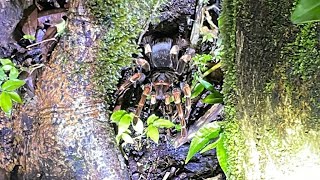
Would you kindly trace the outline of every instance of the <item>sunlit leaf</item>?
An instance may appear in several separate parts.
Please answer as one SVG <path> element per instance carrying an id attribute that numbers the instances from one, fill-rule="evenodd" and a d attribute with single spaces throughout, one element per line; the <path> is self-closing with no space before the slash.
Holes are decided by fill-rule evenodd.
<path id="1" fill-rule="evenodd" d="M 203 85 L 201 83 L 197 83 L 194 89 L 193 90 L 192 94 L 191 95 L 191 99 L 192 99 L 199 96 L 203 91 L 205 89 Z"/>
<path id="2" fill-rule="evenodd" d="M 17 79 L 19 75 L 19 71 L 14 67 L 12 67 L 9 74 L 9 79 Z"/>
<path id="3" fill-rule="evenodd" d="M 219 163 L 219 164 L 221 168 L 224 172 L 226 175 L 227 173 L 227 169 L 228 171 L 227 164 L 227 157 L 228 159 L 226 149 L 224 145 L 225 140 L 225 136 L 222 132 L 220 135 L 220 139 L 218 143 L 217 144 L 216 150 L 217 156 Z"/>
<path id="4" fill-rule="evenodd" d="M 27 34 L 23 36 L 23 38 L 29 40 L 34 41 L 35 39 L 35 37 L 31 35 Z"/>
<path id="5" fill-rule="evenodd" d="M 120 110 L 113 112 L 111 116 L 111 121 L 117 123 L 118 123 L 123 115 L 127 114 L 128 113 L 124 110 Z"/>
<path id="6" fill-rule="evenodd" d="M 126 115 L 122 116 L 119 122 L 118 127 L 118 134 L 120 134 L 124 132 L 129 128 L 130 124 L 133 119 L 133 118 L 134 117 L 129 114 L 124 114 Z"/>
<path id="7" fill-rule="evenodd" d="M 14 67 L 13 65 L 8 65 L 10 64 L 2 66 L 2 69 L 6 71 L 12 70 L 10 69 Z"/>
<path id="8" fill-rule="evenodd" d="M 139 118 L 136 124 L 137 125 L 134 125 L 132 126 L 134 130 L 135 130 L 137 134 L 142 134 L 144 129 L 144 127 L 143 123 Z"/>
<path id="9" fill-rule="evenodd" d="M 17 89 L 25 84 L 25 81 L 17 79 L 12 79 L 10 80 L 9 80 L 3 83 L 2 86 L 2 90 L 7 91 L 13 91 Z"/>
<path id="10" fill-rule="evenodd" d="M 299 4 L 296 7 L 291 17 L 291 21 L 296 24 L 310 22 L 316 21 L 320 21 L 320 1 L 318 0 L 300 0 Z"/>
<path id="11" fill-rule="evenodd" d="M 0 96 L 0 105 L 2 110 L 7 113 L 11 111 L 10 110 L 12 109 L 12 103 L 10 95 L 6 92 L 2 92 Z"/>
<path id="12" fill-rule="evenodd" d="M 205 145 L 215 138 L 217 138 L 219 135 L 221 129 L 217 121 L 210 123 L 201 128 L 196 132 L 195 136 L 192 140 L 190 146 L 185 162 L 187 163 L 195 154 L 205 147 Z"/>
<path id="13" fill-rule="evenodd" d="M 220 139 L 221 138 L 218 139 L 214 142 L 208 145 L 203 149 L 199 152 L 202 153 L 203 153 L 213 149 L 216 148 L 218 143 L 219 143 Z"/>
<path id="14" fill-rule="evenodd" d="M 122 139 L 127 143 L 133 144 L 134 142 L 134 141 L 130 135 L 126 133 L 122 133 Z"/>
<path id="15" fill-rule="evenodd" d="M 206 81 L 201 78 L 198 78 L 198 80 L 205 88 L 206 89 L 212 92 L 213 92 L 217 91 L 212 84 Z"/>
<path id="16" fill-rule="evenodd" d="M 0 68 L 0 80 L 2 80 L 6 79 L 7 76 L 2 68 Z"/>
<path id="17" fill-rule="evenodd" d="M 13 101 L 20 103 L 22 103 L 22 101 L 18 93 L 17 93 L 13 91 L 9 92 L 8 93 Z"/>
<path id="18" fill-rule="evenodd" d="M 156 119 L 159 119 L 159 117 L 153 114 L 152 115 L 148 117 L 147 121 L 147 125 L 149 125 L 153 123 Z"/>
<path id="19" fill-rule="evenodd" d="M 177 131 L 181 131 L 182 128 L 180 124 L 175 124 L 175 128 Z"/>
<path id="20" fill-rule="evenodd" d="M 158 144 L 159 138 L 159 133 L 158 128 L 152 125 L 149 125 L 147 129 L 147 136 L 151 138 L 154 142 Z"/>
<path id="21" fill-rule="evenodd" d="M 218 96 L 215 94 L 209 94 L 209 95 L 205 97 L 202 101 L 203 103 L 210 104 L 222 103 L 223 102 L 223 98 L 222 97 L 218 95 Z"/>
<path id="22" fill-rule="evenodd" d="M 13 65 L 12 61 L 9 59 L 0 59 L 0 63 L 3 65 Z"/>
<path id="23" fill-rule="evenodd" d="M 171 128 L 175 126 L 176 125 L 169 120 L 163 119 L 157 119 L 159 120 L 155 120 L 153 123 L 153 126 L 160 128 Z"/>

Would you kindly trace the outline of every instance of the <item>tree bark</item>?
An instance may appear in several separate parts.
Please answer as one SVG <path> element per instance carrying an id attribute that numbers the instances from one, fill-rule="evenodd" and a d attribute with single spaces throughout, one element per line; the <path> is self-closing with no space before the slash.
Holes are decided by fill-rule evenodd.
<path id="1" fill-rule="evenodd" d="M 225 52 L 223 63 L 226 74 L 224 88 L 227 118 L 228 122 L 226 128 L 227 141 L 225 145 L 228 151 L 229 179 L 289 179 L 293 177 L 303 179 L 316 179 L 318 175 L 316 169 L 320 169 L 320 123 L 319 104 L 320 74 L 319 70 L 320 62 L 319 23 L 300 25 L 293 25 L 290 21 L 290 16 L 294 1 L 280 0 L 225 0 L 224 3 L 222 19 L 223 19 L 222 30 Z"/>
<path id="2" fill-rule="evenodd" d="M 22 165 L 23 179 L 122 179 L 129 179 L 129 175 L 123 158 L 115 141 L 115 135 L 107 116 L 104 99 L 96 90 L 97 85 L 93 78 L 99 67 L 96 59 L 99 49 L 99 36 L 107 31 L 106 27 L 99 26 L 94 17 L 87 8 L 83 0 L 75 0 L 70 2 L 67 32 L 61 39 L 51 56 L 50 60 L 37 84 L 36 96 L 16 113 L 11 121 L 6 118 L 0 119 L 13 123 L 9 125 L 14 133 L 8 137 L 17 142 L 7 148 L 11 151 L 0 154 L 7 158 L 2 160 L 1 164 L 7 171 L 11 171 L 14 165 Z"/>

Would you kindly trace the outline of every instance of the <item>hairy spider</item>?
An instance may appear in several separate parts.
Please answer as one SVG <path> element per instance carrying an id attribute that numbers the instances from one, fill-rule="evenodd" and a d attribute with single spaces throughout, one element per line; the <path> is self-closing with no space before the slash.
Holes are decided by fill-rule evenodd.
<path id="1" fill-rule="evenodd" d="M 170 103 L 170 98 L 173 97 L 179 119 L 181 126 L 181 134 L 183 137 L 187 137 L 186 119 L 188 119 L 191 109 L 191 93 L 190 86 L 185 82 L 179 82 L 187 64 L 190 62 L 194 51 L 192 48 L 187 48 L 182 56 L 179 55 L 181 50 L 185 48 L 186 44 L 186 40 L 181 39 L 177 39 L 176 44 L 174 44 L 174 40 L 169 38 L 153 41 L 149 38 L 145 38 L 143 53 L 143 55 L 135 59 L 138 71 L 138 72 L 134 74 L 120 86 L 116 94 L 118 95 L 118 99 L 122 97 L 125 91 L 129 89 L 132 85 L 137 83 L 143 85 L 143 92 L 135 112 L 133 123 L 136 124 L 146 101 L 147 97 L 151 95 L 151 105 L 155 105 L 158 101 L 164 102 L 165 106 L 165 113 L 172 114 L 172 107 Z M 181 98 L 181 91 L 183 92 L 185 99 L 184 108 L 182 107 Z M 176 87 L 179 83 L 181 87 Z"/>

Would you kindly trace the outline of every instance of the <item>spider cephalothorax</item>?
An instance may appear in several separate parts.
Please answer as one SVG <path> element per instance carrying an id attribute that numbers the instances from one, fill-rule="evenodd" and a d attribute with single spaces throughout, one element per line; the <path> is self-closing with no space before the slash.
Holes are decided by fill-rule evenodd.
<path id="1" fill-rule="evenodd" d="M 134 74 L 119 87 L 117 94 L 120 97 L 132 85 L 136 83 L 145 84 L 143 87 L 143 92 L 135 112 L 135 117 L 133 123 L 136 124 L 148 96 L 151 96 L 151 105 L 153 105 L 160 101 L 165 103 L 165 113 L 172 114 L 172 108 L 170 102 L 170 98 L 173 97 L 176 108 L 182 129 L 181 133 L 184 138 L 187 134 L 186 125 L 186 118 L 187 120 L 191 110 L 191 91 L 189 85 L 185 82 L 179 82 L 180 77 L 184 72 L 186 66 L 190 61 L 194 52 L 192 48 L 187 48 L 182 56 L 179 55 L 181 49 L 184 49 L 185 44 L 185 40 L 179 39 L 175 45 L 172 39 L 163 39 L 146 43 L 144 45 L 144 52 L 142 56 L 135 59 L 137 66 L 137 73 Z M 185 98 L 184 109 L 181 103 L 181 90 L 183 93 Z M 176 84 L 181 84 L 180 87 Z"/>

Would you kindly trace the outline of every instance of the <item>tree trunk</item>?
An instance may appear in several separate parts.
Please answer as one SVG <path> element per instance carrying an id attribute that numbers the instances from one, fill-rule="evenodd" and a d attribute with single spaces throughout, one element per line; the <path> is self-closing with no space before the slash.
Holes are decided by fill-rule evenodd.
<path id="1" fill-rule="evenodd" d="M 320 85 L 319 81 L 320 75 L 320 62 L 319 23 L 300 25 L 294 25 L 289 21 L 294 1 L 280 0 L 224 0 L 223 11 L 221 22 L 225 54 L 223 62 L 226 74 L 224 88 L 225 100 L 226 104 L 227 124 L 225 131 L 227 136 L 226 147 L 229 155 L 228 162 L 229 171 L 228 175 L 230 179 L 289 179 L 293 177 L 299 179 L 315 179 L 319 177 L 317 172 L 320 168 L 320 103 Z"/>
<path id="2" fill-rule="evenodd" d="M 13 119 L 1 118 L 3 122 L 12 123 L 5 127 L 11 127 L 11 134 L 7 136 L 14 142 L 6 149 L 11 152 L 1 152 L 1 156 L 7 158 L 2 160 L 1 164 L 7 171 L 11 171 L 14 165 L 22 165 L 24 179 L 129 179 L 129 175 L 123 158 L 115 141 L 115 135 L 107 116 L 104 98 L 96 90 L 97 85 L 94 76 L 99 67 L 96 59 L 99 49 L 99 37 L 106 32 L 106 27 L 96 25 L 98 24 L 82 0 L 75 0 L 70 2 L 67 32 L 61 39 L 54 51 L 37 85 L 36 94 L 32 101 L 26 102 L 23 108 L 15 114 Z"/>

